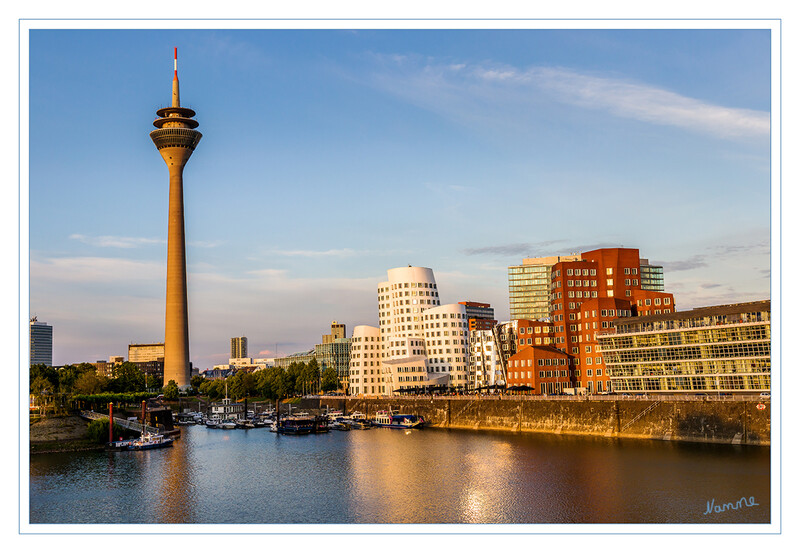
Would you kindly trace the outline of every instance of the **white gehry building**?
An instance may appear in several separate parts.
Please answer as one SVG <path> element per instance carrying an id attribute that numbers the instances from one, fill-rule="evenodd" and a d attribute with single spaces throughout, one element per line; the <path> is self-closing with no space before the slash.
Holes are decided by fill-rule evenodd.
<path id="1" fill-rule="evenodd" d="M 353 335 L 353 355 L 368 355 L 372 350 L 355 348 L 372 345 L 366 339 L 378 334 L 381 373 L 372 374 L 373 367 L 364 364 L 372 359 L 351 356 L 350 371 L 350 394 L 355 395 L 388 395 L 406 388 L 448 385 L 454 387 L 467 385 L 468 353 L 468 322 L 464 305 L 457 304 L 440 305 L 438 289 L 431 269 L 411 266 L 388 270 L 388 281 L 378 284 L 379 328 L 358 326 Z"/>
<path id="2" fill-rule="evenodd" d="M 381 354 L 380 329 L 372 326 L 361 325 L 354 327 L 351 344 L 349 367 L 349 395 L 380 395 L 385 393 L 381 368 Z"/>

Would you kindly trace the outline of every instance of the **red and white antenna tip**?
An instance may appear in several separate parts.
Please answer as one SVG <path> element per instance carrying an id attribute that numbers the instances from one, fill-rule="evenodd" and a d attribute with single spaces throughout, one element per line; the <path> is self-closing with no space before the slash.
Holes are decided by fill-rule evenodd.
<path id="1" fill-rule="evenodd" d="M 174 73 L 176 79 L 177 77 L 177 47 L 175 47 L 174 50 Z"/>

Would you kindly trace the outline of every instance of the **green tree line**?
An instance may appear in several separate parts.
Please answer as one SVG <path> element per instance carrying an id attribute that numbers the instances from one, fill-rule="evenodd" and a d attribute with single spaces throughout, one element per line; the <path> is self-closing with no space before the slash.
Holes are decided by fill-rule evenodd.
<path id="1" fill-rule="evenodd" d="M 164 386 L 160 378 L 144 375 L 134 363 L 125 362 L 114 367 L 111 378 L 97 373 L 93 365 L 84 363 L 56 368 L 44 365 L 33 365 L 30 369 L 30 391 L 47 412 L 59 413 L 65 411 L 75 401 L 100 405 L 110 402 L 135 403 L 153 395 L 148 390 L 161 390 L 166 399 L 178 399 L 179 391 L 177 384 L 172 379 Z M 251 373 L 240 371 L 225 379 L 208 380 L 200 376 L 192 376 L 191 383 L 193 390 L 207 396 L 213 401 L 225 397 L 226 382 L 228 397 L 238 400 L 248 397 L 261 397 L 275 400 L 290 397 L 336 390 L 341 386 L 336 369 L 329 367 L 322 371 L 315 358 L 308 363 L 293 363 L 286 369 L 272 367 Z"/>

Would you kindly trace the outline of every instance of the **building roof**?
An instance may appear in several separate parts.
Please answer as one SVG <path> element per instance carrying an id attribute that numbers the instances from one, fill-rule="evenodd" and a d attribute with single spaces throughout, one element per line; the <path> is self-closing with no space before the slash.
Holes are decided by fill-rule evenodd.
<path id="1" fill-rule="evenodd" d="M 611 323 L 615 325 L 620 324 L 632 324 L 645 323 L 669 320 L 680 320 L 701 318 L 715 316 L 764 311 L 770 311 L 771 300 L 763 300 L 761 301 L 721 305 L 715 306 L 701 307 L 690 310 L 634 317 L 614 319 Z"/>

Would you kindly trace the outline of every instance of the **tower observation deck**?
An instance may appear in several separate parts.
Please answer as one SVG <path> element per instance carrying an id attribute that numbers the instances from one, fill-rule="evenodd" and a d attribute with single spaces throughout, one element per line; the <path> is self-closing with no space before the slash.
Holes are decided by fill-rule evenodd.
<path id="1" fill-rule="evenodd" d="M 203 135 L 196 129 L 199 123 L 192 118 L 196 115 L 194 110 L 180 106 L 179 83 L 177 73 L 177 48 L 175 48 L 171 106 L 159 109 L 156 113 L 158 117 L 153 123 L 156 128 L 149 135 L 169 168 L 169 183 L 168 238 L 164 362 L 164 385 L 173 379 L 181 389 L 189 387 L 191 377 L 189 359 L 187 283 L 186 270 L 183 193 L 183 169 Z"/>

